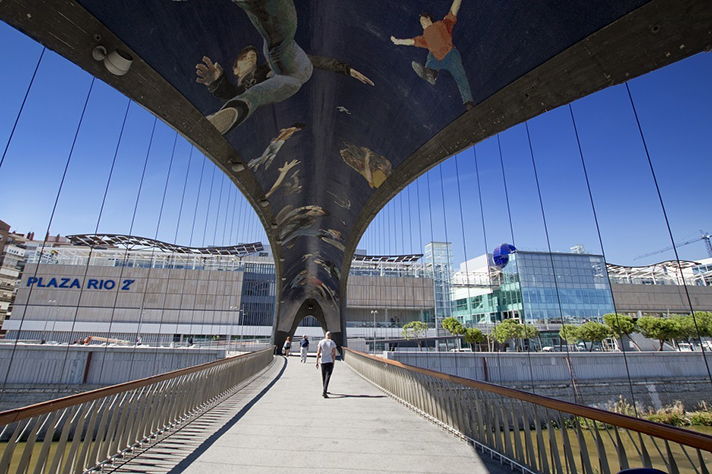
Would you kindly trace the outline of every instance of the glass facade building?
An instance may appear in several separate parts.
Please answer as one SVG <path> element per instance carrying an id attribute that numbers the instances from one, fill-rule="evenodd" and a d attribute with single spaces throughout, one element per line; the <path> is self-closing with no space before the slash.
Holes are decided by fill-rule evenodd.
<path id="1" fill-rule="evenodd" d="M 426 245 L 424 258 L 425 264 L 425 271 L 432 276 L 434 287 L 434 318 L 429 318 L 430 314 L 426 314 L 426 322 L 434 323 L 436 328 L 441 329 L 441 321 L 444 319 L 453 315 L 452 308 L 452 296 L 451 279 L 453 271 L 453 265 L 452 244 L 448 242 L 431 242 Z"/>
<path id="2" fill-rule="evenodd" d="M 565 254 L 529 252 L 519 252 L 513 257 L 520 283 L 522 304 L 526 319 L 534 322 L 551 323 L 581 323 L 590 320 L 598 320 L 605 314 L 614 312 L 613 300 L 606 272 L 605 262 L 602 256 L 583 254 Z"/>
<path id="3" fill-rule="evenodd" d="M 488 290 L 470 288 L 471 295 L 467 296 L 463 288 L 454 293 L 454 314 L 466 324 L 471 325 L 496 322 L 509 317 L 532 323 L 580 323 L 590 320 L 598 320 L 605 314 L 614 312 L 613 300 L 603 256 L 577 253 L 554 253 L 519 251 L 511 255 L 508 264 L 500 270 L 488 268 L 493 277 L 491 286 Z"/>

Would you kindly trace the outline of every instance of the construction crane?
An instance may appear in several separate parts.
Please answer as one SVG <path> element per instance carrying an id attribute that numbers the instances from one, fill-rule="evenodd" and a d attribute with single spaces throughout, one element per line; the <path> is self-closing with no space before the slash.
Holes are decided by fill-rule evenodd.
<path id="1" fill-rule="evenodd" d="M 712 258 L 712 241 L 711 243 L 712 236 L 711 234 L 700 230 L 700 236 L 694 239 L 683 242 L 678 244 L 674 246 L 670 246 L 656 251 L 644 254 L 633 259 L 636 260 L 671 250 L 674 248 L 678 248 L 689 244 L 697 242 L 701 240 L 705 242 L 707 253 L 710 258 Z"/>

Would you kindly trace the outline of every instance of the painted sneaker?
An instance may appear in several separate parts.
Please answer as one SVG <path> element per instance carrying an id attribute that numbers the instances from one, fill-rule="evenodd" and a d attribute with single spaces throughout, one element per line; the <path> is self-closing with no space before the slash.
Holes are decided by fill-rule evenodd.
<path id="1" fill-rule="evenodd" d="M 209 122 L 223 135 L 228 133 L 242 123 L 247 117 L 249 110 L 247 104 L 243 101 L 238 99 L 234 99 L 229 101 L 217 112 L 206 117 Z"/>
<path id="2" fill-rule="evenodd" d="M 413 60 L 412 65 L 413 69 L 419 77 L 425 80 L 431 84 L 431 85 L 435 85 L 437 77 L 437 71 L 426 67 L 419 63 Z"/>

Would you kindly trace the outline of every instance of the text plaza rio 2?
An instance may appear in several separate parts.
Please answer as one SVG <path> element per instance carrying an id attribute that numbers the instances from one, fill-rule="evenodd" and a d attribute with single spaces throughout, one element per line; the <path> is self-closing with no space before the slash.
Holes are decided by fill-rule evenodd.
<path id="1" fill-rule="evenodd" d="M 79 279 L 75 278 L 60 278 L 52 277 L 47 280 L 46 277 L 29 277 L 26 284 L 29 287 L 34 285 L 39 288 L 77 289 L 82 289 L 82 285 Z M 110 279 L 88 279 L 86 283 L 85 289 L 104 290 L 111 290 L 117 288 L 117 281 Z M 125 279 L 120 282 L 119 290 L 126 291 L 131 289 L 131 285 L 136 281 L 129 279 Z"/>

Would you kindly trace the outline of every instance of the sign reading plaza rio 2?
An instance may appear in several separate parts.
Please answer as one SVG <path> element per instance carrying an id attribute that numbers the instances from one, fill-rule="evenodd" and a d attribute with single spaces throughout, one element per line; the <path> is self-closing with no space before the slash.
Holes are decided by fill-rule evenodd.
<path id="1" fill-rule="evenodd" d="M 79 279 L 75 278 L 39 277 L 29 277 L 26 284 L 27 287 L 35 286 L 39 288 L 74 289 L 82 289 L 82 284 Z M 131 285 L 136 281 L 131 279 L 125 279 L 118 282 L 112 279 L 87 279 L 85 289 L 90 290 L 112 290 L 119 286 L 119 291 L 126 291 L 131 290 Z"/>

